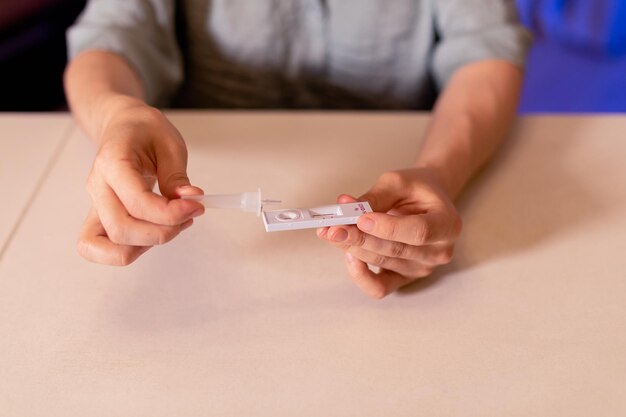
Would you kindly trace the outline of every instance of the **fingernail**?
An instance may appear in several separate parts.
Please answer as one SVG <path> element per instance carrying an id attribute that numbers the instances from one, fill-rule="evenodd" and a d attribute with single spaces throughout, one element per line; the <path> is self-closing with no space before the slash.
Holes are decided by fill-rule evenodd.
<path id="1" fill-rule="evenodd" d="M 352 254 L 348 252 L 345 253 L 345 258 L 347 262 L 353 262 L 354 258 Z"/>
<path id="2" fill-rule="evenodd" d="M 203 214 L 204 213 L 204 209 L 202 207 L 201 209 L 197 209 L 197 210 L 191 213 L 190 217 L 192 218 L 197 217 Z"/>
<path id="3" fill-rule="evenodd" d="M 357 223 L 359 229 L 366 232 L 369 232 L 373 230 L 375 226 L 375 222 L 371 219 L 366 217 L 358 220 Z"/>
<path id="4" fill-rule="evenodd" d="M 183 184 L 178 186 L 175 188 L 179 191 L 184 191 L 191 190 L 194 188 L 189 184 Z"/>
<path id="5" fill-rule="evenodd" d="M 348 232 L 344 229 L 337 229 L 339 230 L 335 231 L 331 237 L 332 241 L 337 242 L 341 242 L 345 241 L 348 237 Z"/>
<path id="6" fill-rule="evenodd" d="M 180 196 L 197 194 L 194 187 L 188 184 L 184 184 L 176 187 L 176 191 Z"/>

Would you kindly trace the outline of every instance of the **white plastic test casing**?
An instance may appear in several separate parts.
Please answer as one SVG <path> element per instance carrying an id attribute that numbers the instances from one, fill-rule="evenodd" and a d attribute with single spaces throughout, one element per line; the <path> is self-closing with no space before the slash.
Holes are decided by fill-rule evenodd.
<path id="1" fill-rule="evenodd" d="M 372 212 L 370 205 L 366 202 L 357 202 L 355 203 L 337 204 L 320 207 L 299 209 L 286 209 L 267 211 L 262 212 L 266 232 L 293 230 L 331 226 L 356 224 L 357 220 L 362 214 Z"/>

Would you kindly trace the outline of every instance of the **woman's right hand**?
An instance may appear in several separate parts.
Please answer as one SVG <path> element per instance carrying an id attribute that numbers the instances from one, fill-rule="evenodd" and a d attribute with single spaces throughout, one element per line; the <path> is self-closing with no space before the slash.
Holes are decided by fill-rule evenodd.
<path id="1" fill-rule="evenodd" d="M 187 150 L 182 136 L 160 111 L 142 103 L 134 102 L 129 105 L 121 106 L 103 122 L 98 139 L 100 146 L 87 181 L 87 188 L 92 200 L 92 207 L 82 227 L 77 246 L 80 255 L 93 262 L 114 265 L 128 265 L 153 246 L 168 242 L 193 223 L 193 218 L 203 214 L 205 208 L 197 201 L 180 199 L 181 196 L 203 194 L 201 189 L 191 185 L 186 173 Z M 156 180 L 162 195 L 152 191 Z"/>

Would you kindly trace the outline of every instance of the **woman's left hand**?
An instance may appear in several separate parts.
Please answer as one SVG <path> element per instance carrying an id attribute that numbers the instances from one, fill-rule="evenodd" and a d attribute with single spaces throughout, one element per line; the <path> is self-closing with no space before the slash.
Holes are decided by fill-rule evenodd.
<path id="1" fill-rule="evenodd" d="M 430 275 L 436 267 L 451 262 L 455 243 L 461 232 L 462 222 L 452 202 L 434 172 L 427 168 L 416 168 L 389 172 L 382 175 L 369 191 L 357 199 L 343 194 L 338 199 L 339 204 L 366 200 L 375 212 L 362 215 L 355 226 L 336 226 L 317 229 L 318 236 L 345 251 L 345 262 L 349 275 L 362 290 L 374 298 L 381 298 L 418 279 Z M 380 267 L 379 273 L 371 271 L 367 264 Z"/>

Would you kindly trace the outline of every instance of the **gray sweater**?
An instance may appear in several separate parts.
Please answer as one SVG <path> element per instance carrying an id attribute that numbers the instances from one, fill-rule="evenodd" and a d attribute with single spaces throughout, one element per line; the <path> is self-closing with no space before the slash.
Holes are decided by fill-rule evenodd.
<path id="1" fill-rule="evenodd" d="M 455 71 L 467 63 L 485 59 L 503 59 L 522 68 L 530 41 L 530 34 L 518 23 L 514 0 L 92 0 L 68 34 L 70 57 L 92 49 L 113 51 L 125 58 L 136 71 L 144 85 L 149 103 L 160 105 L 218 108 L 344 108 L 367 109 L 428 109 Z"/>

